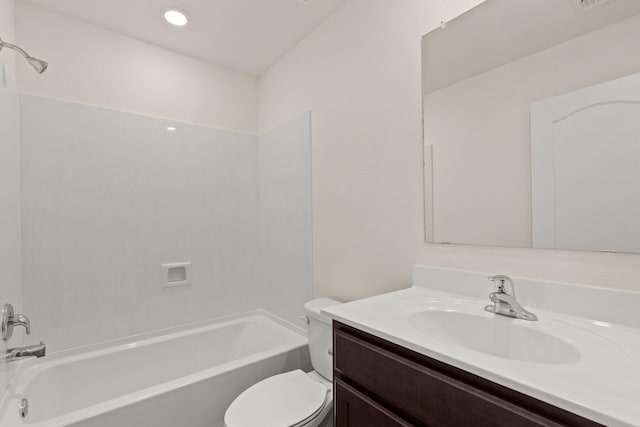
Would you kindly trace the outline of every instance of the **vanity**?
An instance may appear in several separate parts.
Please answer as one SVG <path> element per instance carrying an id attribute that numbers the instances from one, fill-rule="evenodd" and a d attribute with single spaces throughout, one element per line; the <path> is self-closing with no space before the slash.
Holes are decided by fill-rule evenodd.
<path id="1" fill-rule="evenodd" d="M 538 317 L 537 322 L 511 318 L 484 310 L 496 285 L 487 282 L 488 274 L 415 266 L 413 274 L 413 286 L 407 289 L 329 308 L 323 312 L 334 319 L 334 370 L 336 427 L 382 426 L 632 426 L 640 424 L 640 375 L 636 364 L 640 358 L 640 320 L 630 315 L 640 302 L 640 293 L 522 279 L 514 279 L 518 300 Z"/>

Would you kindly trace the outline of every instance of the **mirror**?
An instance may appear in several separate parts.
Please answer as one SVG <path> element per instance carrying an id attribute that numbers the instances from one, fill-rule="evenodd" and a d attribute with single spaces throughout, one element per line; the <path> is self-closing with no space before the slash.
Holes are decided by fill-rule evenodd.
<path id="1" fill-rule="evenodd" d="M 450 23 L 424 36 L 422 44 L 425 172 L 425 228 L 427 241 L 441 243 L 640 253 L 640 156 L 640 51 L 636 48 L 640 35 L 640 2 L 635 0 L 587 1 L 581 0 L 488 0 Z"/>

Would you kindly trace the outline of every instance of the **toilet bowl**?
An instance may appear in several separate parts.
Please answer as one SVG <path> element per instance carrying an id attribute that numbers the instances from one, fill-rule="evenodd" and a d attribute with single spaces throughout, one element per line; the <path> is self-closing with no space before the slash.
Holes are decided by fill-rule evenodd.
<path id="1" fill-rule="evenodd" d="M 297 370 L 270 377 L 252 386 L 235 399 L 226 411 L 225 418 L 225 427 L 246 427 L 253 426 L 276 427 L 317 427 L 332 409 L 333 404 L 332 384 L 314 372 L 307 373 Z"/>
<path id="2" fill-rule="evenodd" d="M 332 425 L 331 421 L 333 405 L 333 368 L 331 319 L 319 313 L 322 309 L 340 303 L 331 299 L 323 298 L 310 301 L 304 306 L 308 321 L 308 330 L 309 348 L 313 371 L 306 373 L 301 370 L 295 370 L 267 378 L 251 386 L 237 397 L 227 409 L 224 420 L 226 427 L 314 427 Z"/>

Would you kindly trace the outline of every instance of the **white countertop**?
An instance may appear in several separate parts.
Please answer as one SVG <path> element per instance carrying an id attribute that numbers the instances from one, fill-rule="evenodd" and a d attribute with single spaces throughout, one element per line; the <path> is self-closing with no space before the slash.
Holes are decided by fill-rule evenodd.
<path id="1" fill-rule="evenodd" d="M 403 290 L 327 308 L 323 313 L 340 322 L 477 375 L 607 426 L 640 426 L 640 329 L 636 323 L 627 321 L 629 313 L 615 313 L 629 306 L 635 308 L 635 317 L 640 321 L 640 293 L 613 291 L 603 289 L 515 279 L 517 299 L 528 309 L 539 316 L 538 323 L 514 319 L 529 331 L 553 334 L 579 351 L 579 357 L 559 363 L 543 363 L 512 359 L 477 351 L 452 341 L 436 336 L 411 320 L 413 314 L 429 309 L 435 301 L 454 304 L 465 310 L 475 310 L 474 315 L 493 319 L 494 315 L 483 310 L 484 305 L 490 304 L 488 295 L 492 288 L 485 284 L 485 274 L 419 267 L 414 270 L 414 286 Z M 575 306 L 562 313 L 545 310 L 545 306 L 554 308 L 563 303 Z M 588 301 L 580 307 L 575 307 L 576 301 Z M 603 315 L 597 314 L 598 304 L 602 305 Z M 610 320 L 621 320 L 617 324 Z"/>

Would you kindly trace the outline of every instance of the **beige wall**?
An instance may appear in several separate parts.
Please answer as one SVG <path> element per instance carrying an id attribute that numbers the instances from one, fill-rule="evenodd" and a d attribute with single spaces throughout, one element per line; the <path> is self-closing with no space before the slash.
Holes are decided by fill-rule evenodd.
<path id="1" fill-rule="evenodd" d="M 33 55 L 48 61 L 51 65 L 44 75 L 37 75 L 24 62 L 17 63 L 18 87 L 22 92 L 161 117 L 223 129 L 258 133 L 258 80 L 207 62 L 72 19 L 23 2 L 16 2 L 16 34 L 19 41 Z"/>
<path id="2" fill-rule="evenodd" d="M 263 132 L 301 111 L 311 110 L 313 115 L 314 269 L 316 295 L 350 299 L 386 291 L 409 283 L 410 268 L 422 251 L 422 176 L 421 83 L 420 50 L 421 36 L 447 18 L 464 10 L 463 3 L 417 0 L 351 0 L 267 72 L 260 81 L 260 127 Z M 456 9 L 441 10 L 443 4 L 456 5 Z"/>
<path id="3" fill-rule="evenodd" d="M 455 2 L 457 10 L 443 10 L 442 6 L 454 3 L 419 0 L 351 0 L 268 71 L 260 81 L 260 128 L 265 131 L 294 114 L 307 110 L 313 111 L 314 268 L 315 294 L 348 300 L 405 287 L 410 281 L 410 266 L 418 263 L 616 287 L 640 288 L 640 256 L 626 255 L 440 245 L 427 245 L 423 242 L 421 94 L 421 36 L 437 26 L 444 14 L 449 17 L 462 10 L 463 2 Z"/>

